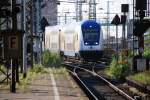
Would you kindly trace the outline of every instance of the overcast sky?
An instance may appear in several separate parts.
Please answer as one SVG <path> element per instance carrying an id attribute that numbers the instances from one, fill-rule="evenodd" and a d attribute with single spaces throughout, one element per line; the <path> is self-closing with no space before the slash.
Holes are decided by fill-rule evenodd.
<path id="1" fill-rule="evenodd" d="M 110 13 L 114 13 L 114 14 L 110 14 L 110 17 L 114 16 L 115 14 L 116 13 L 120 14 L 121 12 L 121 4 L 123 4 L 127 3 L 131 4 L 132 0 L 100 0 L 96 0 L 97 6 L 96 5 L 97 9 L 97 18 L 102 18 L 107 16 L 106 13 L 107 13 L 107 9 L 108 1 L 109 1 L 109 5 L 110 5 L 109 9 Z M 60 15 L 63 16 L 64 14 L 64 12 L 68 12 L 69 11 L 70 13 L 66 15 L 70 16 L 73 15 L 71 16 L 75 15 L 75 4 L 71 3 L 67 3 L 67 2 L 68 1 L 68 2 L 72 1 L 76 1 L 76 0 L 58 0 L 61 1 L 66 1 L 66 2 L 61 2 L 59 6 L 58 7 L 58 12 L 60 12 L 59 16 Z M 89 8 L 87 4 L 85 5 L 84 3 L 83 7 L 83 11 L 88 11 Z M 83 12 L 83 18 L 87 18 L 88 17 L 88 13 L 87 12 Z M 101 10 L 99 9 L 102 8 Z"/>
<path id="2" fill-rule="evenodd" d="M 97 9 L 97 20 L 100 20 L 101 22 L 106 21 L 107 16 L 106 12 L 107 14 L 108 1 L 109 1 L 109 4 L 110 8 L 109 6 L 110 18 L 110 22 L 112 19 L 115 15 L 115 14 L 119 14 L 119 15 L 123 14 L 121 12 L 121 4 L 124 4 L 129 3 L 130 5 L 130 9 L 129 9 L 131 13 L 132 4 L 131 6 L 132 2 L 132 0 L 101 0 L 96 0 L 97 6 L 96 5 Z M 63 17 L 65 16 L 64 12 L 71 12 L 65 15 L 67 15 L 67 20 L 68 24 L 70 21 L 71 23 L 74 17 L 75 19 L 75 4 L 71 3 L 63 2 L 61 2 L 59 6 L 58 4 L 58 16 L 60 16 L 60 18 L 58 20 L 62 23 L 64 23 L 65 18 Z M 83 19 L 88 19 L 88 12 L 83 12 Z M 85 5 L 83 5 L 83 11 L 88 11 L 89 8 L 87 4 Z M 114 30 L 111 34 L 112 34 L 113 37 L 115 34 L 115 29 L 116 28 L 112 27 L 111 30 Z M 58 0 L 61 1 L 77 1 L 75 0 Z M 119 34 L 119 38 L 121 35 L 122 34 Z M 130 14 L 132 13 L 128 14 L 128 15 L 132 15 Z"/>

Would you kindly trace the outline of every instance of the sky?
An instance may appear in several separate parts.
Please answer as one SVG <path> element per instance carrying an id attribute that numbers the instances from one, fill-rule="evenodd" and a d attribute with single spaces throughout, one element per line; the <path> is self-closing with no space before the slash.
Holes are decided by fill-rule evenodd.
<path id="1" fill-rule="evenodd" d="M 129 11 L 132 12 L 131 10 L 132 6 L 132 0 L 96 0 L 97 6 L 96 4 L 97 12 L 96 10 L 97 14 L 97 21 L 100 21 L 102 23 L 106 22 L 107 15 L 107 11 L 108 3 L 109 1 L 109 9 L 110 15 L 109 13 L 110 18 L 111 19 L 109 19 L 111 23 L 111 21 L 116 14 L 120 15 L 122 14 L 121 11 L 121 4 L 124 4 L 129 3 Z M 73 22 L 71 21 L 74 20 L 75 16 L 75 4 L 73 3 L 68 3 L 66 2 L 70 1 L 68 2 L 75 1 L 77 0 L 58 0 L 61 1 L 67 1 L 65 2 L 61 2 L 59 6 L 58 4 L 58 16 L 60 16 L 58 20 L 59 22 L 60 20 L 60 24 L 64 23 L 65 18 L 64 15 L 65 17 L 65 12 L 69 12 L 70 13 L 66 13 L 67 23 Z M 85 5 L 84 3 L 83 8 L 83 19 L 88 19 L 88 12 L 87 12 L 89 8 L 87 4 Z M 115 32 L 115 27 L 110 27 L 111 35 L 111 36 L 115 36 L 116 32 L 115 34 L 116 30 Z M 120 26 L 119 31 L 119 37 L 121 37 L 121 30 L 122 30 Z M 129 16 L 130 16 L 133 14 L 131 13 L 126 14 Z M 105 29 L 102 31 L 106 32 L 106 28 L 102 28 Z"/>
<path id="2" fill-rule="evenodd" d="M 75 2 L 77 0 L 60 0 L 58 1 L 66 1 L 66 2 L 62 2 L 60 4 L 58 7 L 58 11 L 60 16 L 64 16 L 64 12 L 70 12 L 67 14 L 68 18 L 69 20 L 70 18 L 68 17 L 73 16 L 75 16 L 75 4 L 73 3 L 67 3 L 67 2 L 68 1 L 68 2 L 73 1 Z M 133 0 L 109 0 L 109 4 L 110 6 L 109 10 L 111 14 L 110 13 L 110 17 L 112 17 L 116 14 L 118 13 L 119 15 L 121 12 L 121 4 L 130 3 L 131 5 L 132 1 Z M 107 14 L 107 8 L 108 0 L 96 0 L 97 6 L 96 5 L 97 9 L 97 19 L 105 18 L 107 16 L 106 12 Z M 83 11 L 88 11 L 88 5 L 85 5 L 84 3 L 83 7 Z M 83 12 L 83 18 L 86 18 L 84 19 L 88 18 L 88 12 Z M 113 13 L 115 14 L 112 14 Z"/>

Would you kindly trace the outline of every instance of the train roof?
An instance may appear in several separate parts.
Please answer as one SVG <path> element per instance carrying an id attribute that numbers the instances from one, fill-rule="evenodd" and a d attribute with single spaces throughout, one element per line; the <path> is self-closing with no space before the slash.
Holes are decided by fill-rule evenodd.
<path id="1" fill-rule="evenodd" d="M 78 22 L 74 21 L 68 24 L 65 24 L 62 29 L 64 31 L 68 30 L 67 31 L 74 29 L 74 30 L 81 27 L 89 28 L 90 27 L 94 27 L 99 28 L 101 26 L 100 23 L 97 22 L 92 20 L 85 20 Z"/>
<path id="2" fill-rule="evenodd" d="M 59 29 L 63 26 L 59 25 L 55 25 L 57 26 L 47 26 L 46 25 L 45 30 L 49 30 L 50 28 L 50 30 L 55 29 Z"/>
<path id="3" fill-rule="evenodd" d="M 62 25 L 50 26 L 45 27 L 45 31 L 52 31 L 56 30 L 54 31 L 61 30 L 66 31 L 67 29 L 67 31 L 71 30 L 69 31 L 76 30 L 78 28 L 82 27 L 86 28 L 93 27 L 97 28 L 101 26 L 102 25 L 98 22 L 91 20 L 85 20 L 81 21 L 78 22 L 74 21 L 73 22 Z"/>
<path id="4" fill-rule="evenodd" d="M 101 24 L 95 21 L 91 20 L 87 20 L 85 21 L 81 24 L 82 29 L 83 28 L 93 28 L 91 27 L 96 28 L 97 28 L 97 29 L 101 27 Z"/>

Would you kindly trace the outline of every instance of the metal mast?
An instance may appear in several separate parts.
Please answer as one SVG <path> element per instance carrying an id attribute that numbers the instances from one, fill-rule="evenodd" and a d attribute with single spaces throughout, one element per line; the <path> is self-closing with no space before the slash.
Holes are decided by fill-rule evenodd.
<path id="1" fill-rule="evenodd" d="M 109 17 L 110 11 L 110 2 L 112 1 L 107 1 L 107 48 L 109 48 L 110 44 L 109 46 L 110 42 L 109 40 L 110 36 L 110 28 L 108 24 L 111 22 L 109 22 L 110 18 L 110 15 Z"/>
<path id="2" fill-rule="evenodd" d="M 35 31 L 34 36 L 36 37 L 35 40 L 34 44 L 35 42 L 34 47 L 35 47 L 34 50 L 35 54 L 36 52 L 35 59 L 37 58 L 39 59 L 35 60 L 36 63 L 39 62 L 41 63 L 41 51 L 42 53 L 41 48 L 42 47 L 41 44 L 42 46 L 41 41 L 42 43 L 41 38 L 41 31 L 42 33 L 41 26 L 41 22 L 40 24 L 41 18 L 41 0 L 36 0 L 35 3 L 35 9 L 34 16 L 35 22 L 34 20 Z"/>
<path id="3" fill-rule="evenodd" d="M 32 69 L 33 67 L 33 40 L 34 26 L 34 16 L 33 18 L 34 13 L 34 9 L 35 5 L 34 7 L 35 2 L 34 1 L 36 0 L 30 0 L 26 1 L 26 11 L 25 15 L 26 19 L 26 24 L 28 25 L 26 25 L 27 39 L 27 50 L 28 58 L 30 58 L 30 63 Z"/>
<path id="4" fill-rule="evenodd" d="M 82 19 L 82 0 L 77 0 L 76 3 L 76 21 L 81 21 Z"/>
<path id="5" fill-rule="evenodd" d="M 23 67 L 21 70 L 22 73 L 23 71 L 23 76 L 26 77 L 27 69 L 27 31 L 26 24 L 27 26 L 26 21 L 26 14 L 27 16 L 26 11 L 26 1 L 24 0 L 21 1 L 22 5 L 22 11 L 21 15 L 22 13 L 21 22 L 22 22 L 21 25 L 21 29 L 24 30 L 25 34 L 24 32 L 23 41 L 23 59 L 22 63 Z"/>
<path id="6" fill-rule="evenodd" d="M 95 20 L 96 22 L 96 0 L 90 0 L 89 3 L 89 19 L 91 20 Z"/>

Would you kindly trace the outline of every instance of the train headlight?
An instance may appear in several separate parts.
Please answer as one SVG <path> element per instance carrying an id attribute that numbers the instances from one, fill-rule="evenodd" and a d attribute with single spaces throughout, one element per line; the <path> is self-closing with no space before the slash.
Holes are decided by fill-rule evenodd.
<path id="1" fill-rule="evenodd" d="M 95 42 L 96 46 L 98 43 L 99 42 Z"/>
<path id="2" fill-rule="evenodd" d="M 86 45 L 89 43 L 85 42 Z"/>

